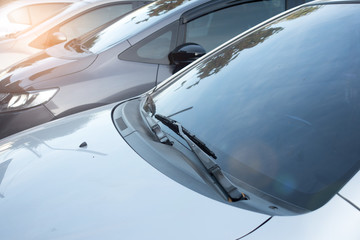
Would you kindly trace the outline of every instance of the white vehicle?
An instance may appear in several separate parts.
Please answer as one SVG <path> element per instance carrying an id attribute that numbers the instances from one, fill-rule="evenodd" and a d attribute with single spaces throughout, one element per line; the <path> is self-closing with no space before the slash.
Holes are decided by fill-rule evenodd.
<path id="1" fill-rule="evenodd" d="M 0 9 L 0 70 L 9 66 L 45 49 L 60 43 L 66 42 L 95 30 L 106 24 L 118 19 L 130 11 L 150 2 L 146 0 L 85 0 L 81 1 L 77 0 L 30 0 L 32 1 L 24 0 L 11 3 L 5 7 Z"/>
<path id="2" fill-rule="evenodd" d="M 226 239 L 285 239 L 300 240 L 337 239 L 360 240 L 360 145 L 360 84 L 358 80 L 360 73 L 360 44 L 358 37 L 360 1 L 316 1 L 289 11 L 255 27 L 224 44 L 174 75 L 155 89 L 136 98 L 73 115 L 21 132 L 0 141 L 0 230 L 2 239 L 209 239 L 213 240 Z"/>
<path id="3" fill-rule="evenodd" d="M 0 9 L 0 39 L 3 40 L 12 36 L 13 36 L 19 32 L 26 30 L 33 27 L 63 11 L 72 4 L 81 0 L 18 0 L 16 1 L 12 1 L 4 5 Z"/>

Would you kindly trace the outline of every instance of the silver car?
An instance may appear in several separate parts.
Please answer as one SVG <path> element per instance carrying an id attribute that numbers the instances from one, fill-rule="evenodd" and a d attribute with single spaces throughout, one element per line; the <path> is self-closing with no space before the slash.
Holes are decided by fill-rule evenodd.
<path id="1" fill-rule="evenodd" d="M 56 119 L 64 116 L 138 95 L 152 88 L 181 68 L 224 42 L 264 20 L 301 1 L 274 0 L 268 1 L 243 0 L 239 1 L 227 0 L 191 0 L 177 1 L 159 0 L 129 14 L 104 30 L 92 35 L 76 39 L 64 44 L 50 48 L 43 52 L 7 69 L 0 73 L 0 138 L 36 125 Z"/>
<path id="2" fill-rule="evenodd" d="M 360 1 L 317 1 L 292 10 L 260 25 L 233 39 L 179 72 L 156 88 L 139 97 L 94 109 L 48 123 L 9 137 L 0 141 L 0 232 L 3 239 L 221 239 L 234 240 L 243 239 L 281 239 L 304 240 L 335 239 L 358 240 L 360 236 L 360 133 L 360 84 L 358 78 L 360 74 L 360 46 L 359 37 Z"/>
<path id="3" fill-rule="evenodd" d="M 144 0 L 86 0 L 82 1 L 72 0 L 49 0 L 43 1 L 35 0 L 17 1 L 0 10 L 0 15 L 2 19 L 0 23 L 0 31 L 2 26 L 8 33 L 0 37 L 0 70 L 10 66 L 15 63 L 25 59 L 30 56 L 54 45 L 74 39 L 99 28 L 104 25 L 119 18 L 125 14 L 151 1 Z M 14 24 L 20 28 L 22 30 L 14 28 Z"/>

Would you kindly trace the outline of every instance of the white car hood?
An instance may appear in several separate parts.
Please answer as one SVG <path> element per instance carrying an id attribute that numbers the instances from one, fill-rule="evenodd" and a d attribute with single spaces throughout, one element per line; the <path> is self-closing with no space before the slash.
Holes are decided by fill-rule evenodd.
<path id="1" fill-rule="evenodd" d="M 358 172 L 345 186 L 339 193 L 342 197 L 343 198 L 356 208 L 360 210 L 360 191 L 357 189 L 359 189 L 360 177 L 360 172 Z"/>
<path id="2" fill-rule="evenodd" d="M 252 230 L 266 220 L 268 216 L 232 207 L 203 196 L 173 181 L 152 167 L 132 150 L 117 132 L 111 119 L 111 110 L 114 105 L 109 105 L 45 124 L 4 139 L 0 143 L 0 239 L 158 239 L 236 239 Z"/>

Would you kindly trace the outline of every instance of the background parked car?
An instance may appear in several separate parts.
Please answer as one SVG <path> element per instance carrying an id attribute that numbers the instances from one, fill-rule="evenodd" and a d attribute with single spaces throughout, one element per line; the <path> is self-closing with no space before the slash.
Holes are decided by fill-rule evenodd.
<path id="1" fill-rule="evenodd" d="M 303 240 L 334 239 L 358 240 L 360 236 L 360 194 L 358 190 L 360 181 L 360 107 L 360 84 L 358 80 L 360 73 L 360 44 L 358 40 L 360 19 L 360 1 L 319 1 L 293 10 L 264 23 L 228 42 L 142 96 L 63 118 L 14 135 L 0 141 L 0 231 L 4 239 L 211 239 L 279 239 Z"/>
<path id="2" fill-rule="evenodd" d="M 3 98 L 0 103 L 0 124 L 4 127 L 0 128 L 0 138 L 27 128 L 61 117 L 77 112 L 128 98 L 143 93 L 168 77 L 175 71 L 241 32 L 274 15 L 285 10 L 287 6 L 291 6 L 296 2 L 283 0 L 261 1 L 204 0 L 190 1 L 172 1 L 160 0 L 129 14 L 104 30 L 90 37 L 75 40 L 46 50 L 46 53 L 39 54 L 0 73 L 0 87 Z"/>
<path id="3" fill-rule="evenodd" d="M 15 1 L 0 2 L 0 39 L 2 40 L 6 39 L 6 36 L 14 36 L 17 32 L 25 30 L 35 26 L 61 12 L 74 3 L 81 0 L 19 0 Z"/>
<path id="4" fill-rule="evenodd" d="M 75 38 L 94 30 L 109 22 L 114 21 L 130 11 L 150 2 L 142 0 L 96 0 L 76 1 L 72 4 L 52 0 L 41 1 L 41 5 L 38 1 L 23 1 L 12 3 L 9 8 L 6 8 L 2 11 L 9 11 L 9 14 L 2 14 L 4 19 L 8 19 L 11 23 L 12 30 L 14 23 L 20 23 L 27 28 L 20 31 L 18 29 L 0 39 L 0 70 L 5 68 L 28 57 L 32 54 L 39 52 L 44 49 Z"/>

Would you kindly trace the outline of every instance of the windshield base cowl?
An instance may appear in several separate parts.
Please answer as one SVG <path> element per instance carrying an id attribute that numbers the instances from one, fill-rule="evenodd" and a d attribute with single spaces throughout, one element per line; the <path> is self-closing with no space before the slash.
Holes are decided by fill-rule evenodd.
<path id="1" fill-rule="evenodd" d="M 240 192 L 246 193 L 250 200 L 233 202 L 229 202 L 219 195 L 211 181 L 213 181 L 202 164 L 188 147 L 178 142 L 178 140 L 168 134 L 169 140 L 173 142 L 173 146 L 160 143 L 142 117 L 139 108 L 142 99 L 136 99 L 123 104 L 117 107 L 113 114 L 114 121 L 120 133 L 128 144 L 141 156 L 148 162 L 158 170 L 175 181 L 191 189 L 196 192 L 220 202 L 236 207 L 273 216 L 274 215 L 288 216 L 301 214 L 309 212 L 309 210 L 298 207 L 275 198 L 253 188 L 248 184 L 241 182 L 225 172 L 226 177 L 236 184 Z"/>

